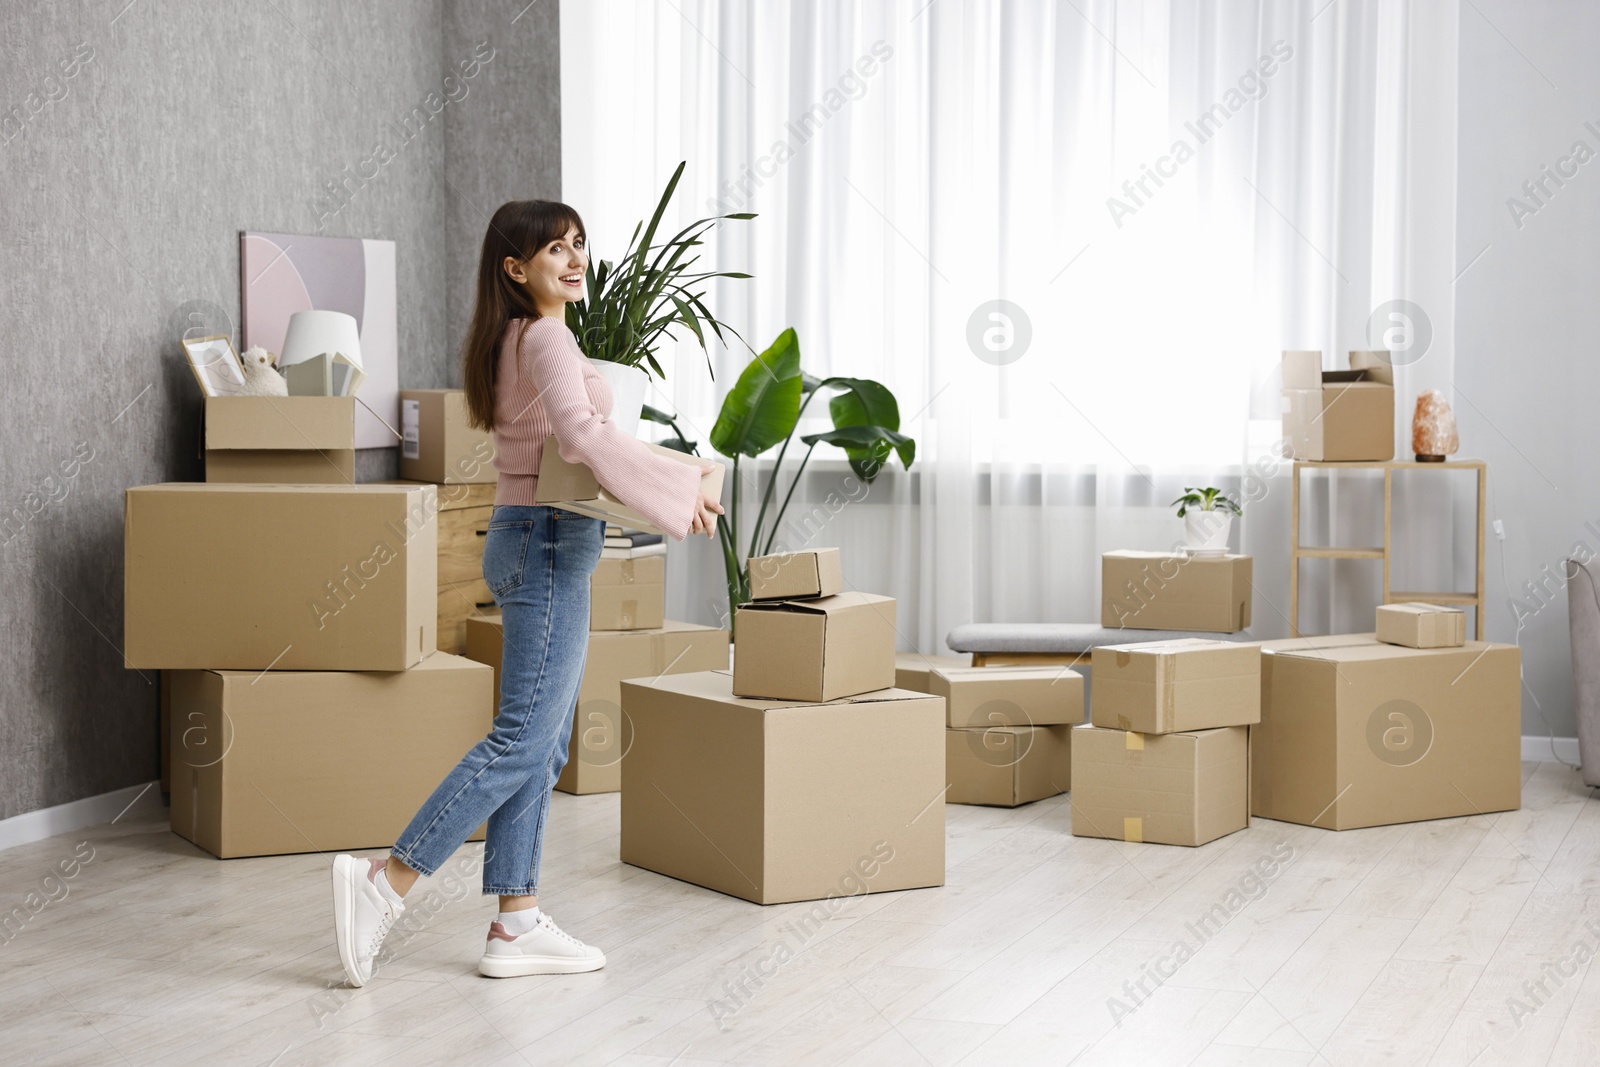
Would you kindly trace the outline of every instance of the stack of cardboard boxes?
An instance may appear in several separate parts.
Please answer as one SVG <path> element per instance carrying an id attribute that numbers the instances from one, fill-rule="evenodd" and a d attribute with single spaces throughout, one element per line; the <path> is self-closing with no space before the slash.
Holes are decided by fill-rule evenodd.
<path id="1" fill-rule="evenodd" d="M 626 862 L 763 904 L 941 885 L 944 877 L 944 707 L 937 697 L 895 689 L 895 602 L 889 597 L 843 591 L 838 550 L 818 550 L 749 560 L 752 602 L 737 609 L 733 668 L 622 682 L 622 708 L 633 726 L 633 744 L 622 766 L 621 858 Z"/>
<path id="2" fill-rule="evenodd" d="M 1257 816 L 1333 829 L 1343 829 L 1510 810 L 1520 806 L 1520 651 L 1516 646 L 1464 640 L 1464 615 L 1459 609 L 1422 604 L 1394 604 L 1377 609 L 1377 633 L 1266 641 L 1261 647 L 1261 722 L 1251 731 L 1252 811 Z"/>
<path id="3" fill-rule="evenodd" d="M 946 801 L 950 803 L 1014 807 L 1063 793 L 1071 788 L 1071 729 L 1084 721 L 1084 684 L 1080 673 L 1063 667 L 969 667 L 961 660 L 906 654 L 897 658 L 896 683 L 898 687 L 940 696 L 946 701 Z"/>
<path id="4" fill-rule="evenodd" d="M 1260 654 L 1258 646 L 1201 639 L 1188 639 L 1099 647 L 1093 651 L 1092 669 L 1095 680 L 1090 723 L 1076 728 L 1073 741 L 1072 831 L 1074 835 L 1192 846 L 1203 844 L 1249 825 L 1249 726 L 1260 719 Z"/>
<path id="5" fill-rule="evenodd" d="M 125 663 L 132 669 L 161 672 L 172 828 L 219 857 L 384 847 L 392 843 L 427 793 L 492 723 L 491 670 L 435 650 L 436 494 L 433 485 L 348 485 L 341 444 L 353 444 L 353 414 L 347 398 L 256 397 L 207 402 L 208 483 L 174 483 L 129 489 L 125 501 Z M 332 484 L 306 484 L 326 468 L 342 475 Z"/>
<path id="6" fill-rule="evenodd" d="M 654 590 L 635 588 L 626 582 L 591 587 L 592 591 L 607 590 L 605 606 L 597 602 L 592 611 L 586 663 L 576 704 L 567 760 L 555 788 L 575 795 L 614 792 L 621 790 L 623 759 L 633 746 L 634 723 L 621 709 L 622 680 L 727 668 L 729 656 L 729 635 L 726 630 L 663 618 L 658 606 L 652 618 L 628 606 L 630 602 L 662 601 L 663 556 L 648 557 L 657 575 Z M 493 667 L 495 700 L 498 704 L 503 642 L 503 618 L 498 612 L 468 619 L 466 657 Z M 627 626 L 625 620 L 655 625 Z M 596 578 L 606 569 L 604 558 Z"/>

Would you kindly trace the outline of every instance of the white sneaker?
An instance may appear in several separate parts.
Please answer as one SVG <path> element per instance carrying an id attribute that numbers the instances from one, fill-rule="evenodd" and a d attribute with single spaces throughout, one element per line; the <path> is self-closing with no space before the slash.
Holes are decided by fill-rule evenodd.
<path id="1" fill-rule="evenodd" d="M 602 968 L 606 962 L 603 952 L 567 934 L 558 927 L 547 913 L 541 915 L 534 929 L 519 936 L 512 936 L 499 921 L 492 922 L 484 953 L 479 964 L 479 974 L 494 978 L 590 972 Z"/>
<path id="2" fill-rule="evenodd" d="M 376 886 L 375 879 L 386 863 L 381 856 L 365 860 L 341 853 L 334 858 L 332 870 L 336 943 L 349 984 L 355 987 L 362 987 L 373 975 L 374 963 L 386 935 L 403 910 L 405 905 L 389 901 Z"/>

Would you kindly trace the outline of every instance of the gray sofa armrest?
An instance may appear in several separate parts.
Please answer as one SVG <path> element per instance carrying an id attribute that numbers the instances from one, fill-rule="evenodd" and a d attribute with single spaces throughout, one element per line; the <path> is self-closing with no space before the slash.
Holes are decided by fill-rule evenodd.
<path id="1" fill-rule="evenodd" d="M 1566 561 L 1572 662 L 1574 681 L 1574 710 L 1579 738 L 1582 778 L 1586 785 L 1600 785 L 1600 560 L 1583 565 L 1573 558 Z"/>

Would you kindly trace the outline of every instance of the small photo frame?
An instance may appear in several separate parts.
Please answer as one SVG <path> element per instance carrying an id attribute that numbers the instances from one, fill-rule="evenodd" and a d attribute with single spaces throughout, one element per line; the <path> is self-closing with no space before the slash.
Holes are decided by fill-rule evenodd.
<path id="1" fill-rule="evenodd" d="M 245 387 L 243 368 L 229 335 L 224 334 L 186 340 L 181 341 L 189 366 L 206 397 L 242 395 Z"/>

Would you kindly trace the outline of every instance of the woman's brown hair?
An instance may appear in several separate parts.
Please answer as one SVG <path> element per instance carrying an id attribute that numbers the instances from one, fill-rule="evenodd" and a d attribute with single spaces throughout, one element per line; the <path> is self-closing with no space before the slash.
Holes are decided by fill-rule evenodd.
<path id="1" fill-rule="evenodd" d="M 462 349 L 465 393 L 471 425 L 486 431 L 494 429 L 495 386 L 499 355 L 508 322 L 517 318 L 536 319 L 537 311 L 525 288 L 506 273 L 503 266 L 506 256 L 522 261 L 530 258 L 548 242 L 564 239 L 570 229 L 576 228 L 581 238 L 585 233 L 582 220 L 572 207 L 550 200 L 523 200 L 504 203 L 489 221 L 480 256 L 473 313 Z"/>

